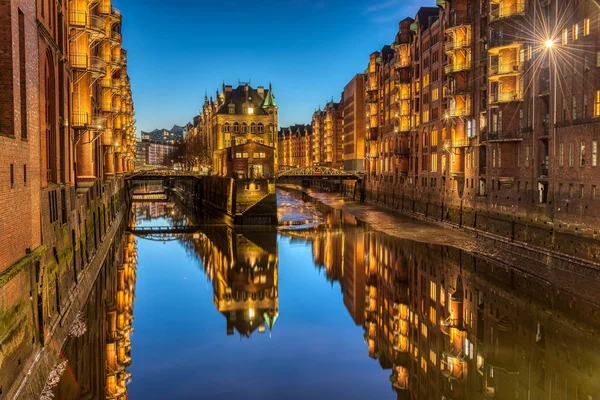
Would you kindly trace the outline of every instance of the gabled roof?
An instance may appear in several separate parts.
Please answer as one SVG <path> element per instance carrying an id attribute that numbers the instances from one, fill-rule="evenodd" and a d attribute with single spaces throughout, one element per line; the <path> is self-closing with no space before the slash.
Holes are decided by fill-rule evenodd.
<path id="1" fill-rule="evenodd" d="M 250 106 L 254 108 L 254 115 L 268 115 L 264 108 L 269 106 L 267 103 L 275 105 L 274 96 L 271 90 L 265 90 L 263 96 L 259 94 L 258 90 L 253 88 L 248 85 L 241 85 L 234 89 L 230 92 L 226 93 L 223 105 L 217 110 L 217 114 L 229 114 L 229 108 L 232 104 L 235 108 L 235 114 L 242 114 L 244 105 Z"/>

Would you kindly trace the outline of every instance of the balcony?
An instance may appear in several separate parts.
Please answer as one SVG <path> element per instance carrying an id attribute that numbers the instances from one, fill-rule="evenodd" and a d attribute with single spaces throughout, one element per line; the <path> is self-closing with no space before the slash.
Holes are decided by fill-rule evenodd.
<path id="1" fill-rule="evenodd" d="M 524 62 L 515 62 L 513 63 L 507 63 L 491 65 L 489 69 L 489 80 L 494 80 L 494 77 L 507 76 L 522 74 L 524 70 Z"/>
<path id="2" fill-rule="evenodd" d="M 85 112 L 79 112 L 73 111 L 71 117 L 71 126 L 75 129 L 85 129 L 89 123 L 89 113 Z"/>
<path id="3" fill-rule="evenodd" d="M 107 119 L 105 116 L 99 115 L 93 115 L 92 120 L 92 122 L 90 126 L 89 125 L 90 129 L 98 131 L 105 130 L 107 127 Z"/>
<path id="4" fill-rule="evenodd" d="M 455 13 L 452 18 L 449 19 L 446 29 L 449 30 L 456 28 L 464 27 L 468 26 L 472 23 L 472 19 L 468 16 L 457 16 Z"/>
<path id="5" fill-rule="evenodd" d="M 464 71 L 468 71 L 471 67 L 470 62 L 453 62 L 445 66 L 445 72 L 447 75 Z"/>
<path id="6" fill-rule="evenodd" d="M 445 51 L 447 52 L 451 52 L 457 50 L 459 50 L 465 48 L 470 47 L 471 43 L 471 42 L 470 38 L 461 38 L 459 39 L 451 38 L 444 43 Z"/>
<path id="7" fill-rule="evenodd" d="M 448 86 L 447 91 L 447 95 L 450 96 L 462 95 L 470 93 L 470 89 L 467 84 L 460 85 L 456 84 Z"/>
<path id="8" fill-rule="evenodd" d="M 92 56 L 90 57 L 89 58 L 89 64 L 88 69 L 91 73 L 98 74 L 104 76 L 106 73 L 107 63 L 101 58 L 96 56 Z"/>
<path id="9" fill-rule="evenodd" d="M 122 37 L 121 33 L 113 30 L 111 30 L 109 39 L 115 44 L 121 44 L 122 42 Z"/>
<path id="10" fill-rule="evenodd" d="M 367 129 L 367 131 L 366 140 L 370 141 L 373 140 L 377 140 L 378 138 L 378 128 L 376 127 L 371 127 Z"/>
<path id="11" fill-rule="evenodd" d="M 466 117 L 471 115 L 471 107 L 469 102 L 468 104 L 461 106 L 456 106 L 448 108 L 447 113 L 448 117 Z"/>
<path id="12" fill-rule="evenodd" d="M 112 79 L 110 75 L 106 75 L 100 82 L 100 84 L 101 88 L 106 89 L 110 89 L 112 86 Z"/>
<path id="13" fill-rule="evenodd" d="M 515 3 L 509 6 L 495 8 L 491 10 L 490 9 L 489 20 L 490 23 L 509 18 L 519 16 L 525 16 L 525 2 L 521 3 Z"/>
<path id="14" fill-rule="evenodd" d="M 520 46 L 523 44 L 523 40 L 512 34 L 508 34 L 500 35 L 496 34 L 491 37 L 489 43 L 489 51 L 491 55 L 496 54 L 499 50 L 507 48 L 515 48 Z"/>
<path id="15" fill-rule="evenodd" d="M 394 67 L 397 69 L 407 68 L 411 66 L 411 64 L 410 57 L 398 57 L 394 62 Z"/>
<path id="16" fill-rule="evenodd" d="M 491 93 L 489 96 L 489 101 L 490 105 L 497 105 L 503 103 L 518 101 L 522 101 L 523 99 L 522 94 L 517 91 L 509 91 L 511 92 Z"/>
<path id="17" fill-rule="evenodd" d="M 106 35 L 106 22 L 104 18 L 100 16 L 96 15 L 89 15 L 89 24 L 87 28 L 88 32 L 93 36 L 93 39 L 103 39 Z"/>
<path id="18" fill-rule="evenodd" d="M 106 4 L 100 4 L 98 7 L 98 13 L 103 16 L 109 18 L 113 20 L 120 20 L 121 18 L 121 13 L 118 9 Z"/>
<path id="19" fill-rule="evenodd" d="M 73 29 L 86 29 L 88 26 L 88 21 L 87 12 L 83 11 L 75 11 L 73 12 L 69 12 L 69 26 Z"/>
<path id="20" fill-rule="evenodd" d="M 76 70 L 84 70 L 84 71 L 88 69 L 88 54 L 72 53 L 70 55 L 70 63 L 73 69 Z"/>
<path id="21" fill-rule="evenodd" d="M 108 99 L 103 99 L 103 101 L 101 103 L 101 107 L 100 107 L 102 112 L 112 112 L 113 109 L 112 104 L 112 100 L 110 97 L 112 96 L 108 96 Z"/>

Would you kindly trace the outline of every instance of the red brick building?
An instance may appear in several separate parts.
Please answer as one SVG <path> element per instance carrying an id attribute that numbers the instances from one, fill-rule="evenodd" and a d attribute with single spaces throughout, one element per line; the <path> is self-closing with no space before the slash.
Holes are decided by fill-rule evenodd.
<path id="1" fill-rule="evenodd" d="M 576 3 L 460 0 L 437 2 L 438 7 L 422 7 L 414 18 L 401 21 L 394 43 L 371 55 L 365 75 L 366 138 L 365 161 L 367 196 L 391 199 L 397 194 L 410 203 L 414 212 L 455 220 L 467 210 L 469 223 L 474 223 L 474 214 L 491 218 L 493 209 L 502 222 L 495 219 L 484 229 L 501 230 L 493 227 L 515 218 L 559 220 L 574 227 L 599 222 L 600 214 L 596 205 L 598 184 L 597 139 L 594 134 L 600 131 L 600 88 L 597 77 L 600 73 L 595 57 L 599 38 L 597 5 L 591 0 Z M 544 29 L 554 27 L 550 33 Z"/>
<path id="2" fill-rule="evenodd" d="M 289 127 L 280 128 L 278 140 L 279 140 L 280 170 L 284 170 L 308 166 L 312 165 L 312 125 L 294 125 Z"/>
<path id="3" fill-rule="evenodd" d="M 47 0 L 10 0 L 0 2 L 0 104 L 0 259 L 0 315 L 3 331 L 0 335 L 0 392 L 10 398 L 23 398 L 15 394 L 16 384 L 29 376 L 28 371 L 39 370 L 38 376 L 47 376 L 55 354 L 54 345 L 48 346 L 46 331 L 52 330 L 59 347 L 74 316 L 73 299 L 89 295 L 90 286 L 81 283 L 89 276 L 95 276 L 106 259 L 118 252 L 116 246 L 102 245 L 114 239 L 121 216 L 123 196 L 123 175 L 133 167 L 134 122 L 130 80 L 127 74 L 127 54 L 121 47 L 121 14 L 108 0 L 59 2 Z M 79 382 L 94 397 L 104 397 L 105 382 Z M 40 382 L 28 382 L 29 392 L 41 391 Z M 108 353 L 102 352 L 88 355 L 94 359 Z"/>
<path id="4" fill-rule="evenodd" d="M 365 124 L 364 75 L 358 74 L 346 85 L 342 94 L 343 116 L 343 136 L 342 141 L 344 149 L 343 152 L 343 169 L 349 171 L 364 172 L 365 144 L 365 132 L 366 128 Z"/>

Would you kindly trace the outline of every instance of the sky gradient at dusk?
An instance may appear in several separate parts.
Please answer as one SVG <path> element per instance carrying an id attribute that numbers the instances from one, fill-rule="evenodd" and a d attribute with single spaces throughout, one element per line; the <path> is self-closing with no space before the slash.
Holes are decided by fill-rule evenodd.
<path id="1" fill-rule="evenodd" d="M 252 86 L 267 85 L 271 80 L 280 110 L 279 122 L 281 126 L 297 123 L 308 123 L 315 108 L 333 97 L 337 101 L 344 86 L 354 74 L 364 72 L 370 53 L 393 41 L 399 20 L 412 15 L 418 10 L 417 1 L 387 0 L 374 1 L 364 0 L 349 1 L 335 0 L 271 0 L 260 2 L 242 0 L 218 1 L 174 0 L 166 2 L 162 0 L 114 0 L 113 4 L 123 12 L 124 48 L 128 50 L 128 70 L 131 78 L 138 131 L 159 128 L 169 128 L 174 124 L 184 124 L 198 114 L 206 89 L 213 97 L 224 81 L 235 86 L 239 81 L 251 80 Z"/>

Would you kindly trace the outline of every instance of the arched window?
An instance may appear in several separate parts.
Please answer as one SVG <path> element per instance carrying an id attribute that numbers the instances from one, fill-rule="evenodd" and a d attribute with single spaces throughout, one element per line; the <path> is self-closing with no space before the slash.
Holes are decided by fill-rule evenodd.
<path id="1" fill-rule="evenodd" d="M 233 126 L 233 131 L 234 133 L 238 133 L 240 132 L 240 128 L 239 123 L 235 122 Z"/>
<path id="2" fill-rule="evenodd" d="M 242 123 L 242 133 L 247 133 L 247 125 L 246 123 Z"/>
<path id="3" fill-rule="evenodd" d="M 250 133 L 256 133 L 256 125 L 255 123 L 251 123 L 250 128 Z"/>
<path id="4" fill-rule="evenodd" d="M 264 125 L 261 123 L 259 123 L 258 126 L 258 133 L 264 133 Z"/>
<path id="5" fill-rule="evenodd" d="M 226 133 L 229 133 L 231 128 L 229 123 L 225 123 L 223 126 L 223 127 L 222 131 Z"/>

